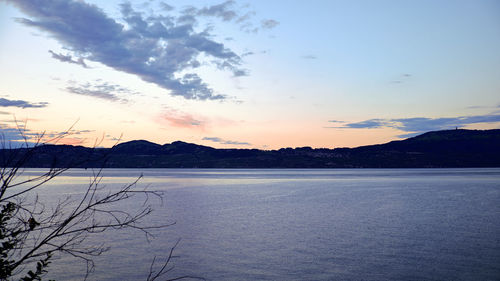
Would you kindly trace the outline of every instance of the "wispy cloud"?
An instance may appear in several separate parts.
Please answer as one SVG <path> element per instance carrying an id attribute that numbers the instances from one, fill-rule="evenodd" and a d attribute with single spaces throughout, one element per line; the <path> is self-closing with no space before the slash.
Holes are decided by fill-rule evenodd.
<path id="1" fill-rule="evenodd" d="M 465 107 L 465 109 L 491 109 L 489 110 L 493 109 L 500 108 L 500 104 L 496 105 L 474 105 Z"/>
<path id="2" fill-rule="evenodd" d="M 461 127 L 473 124 L 484 123 L 495 123 L 500 122 L 500 115 L 496 114 L 466 116 L 443 118 L 428 118 L 424 117 L 389 119 L 370 119 L 359 122 L 347 123 L 337 126 L 326 127 L 328 128 L 359 129 L 386 128 L 392 128 L 407 132 L 414 132 L 411 134 L 402 135 L 400 137 L 412 135 L 424 132 L 448 129 L 453 129 L 457 127 Z M 328 122 L 337 123 L 340 121 L 332 120 Z"/>
<path id="3" fill-rule="evenodd" d="M 209 141 L 222 144 L 233 145 L 240 145 L 247 146 L 251 145 L 250 143 L 246 142 L 233 141 L 229 140 L 222 139 L 218 137 L 205 137 L 201 140 L 204 140 Z"/>
<path id="4" fill-rule="evenodd" d="M 197 118 L 190 114 L 173 109 L 167 108 L 161 114 L 157 119 L 160 123 L 167 123 L 167 125 L 179 128 L 189 128 L 204 129 L 204 122 L 200 120 L 202 118 Z"/>
<path id="5" fill-rule="evenodd" d="M 239 25 L 240 30 L 249 33 L 257 33 L 262 29 L 272 29 L 280 24 L 277 20 L 269 19 L 262 20 L 259 25 L 254 23 L 253 19 L 257 14 L 254 10 L 249 10 L 249 5 L 248 4 L 238 8 L 236 6 L 236 2 L 232 0 L 228 0 L 219 4 L 198 8 L 191 6 L 185 8 L 182 12 L 182 16 L 178 18 L 178 22 L 196 22 L 196 17 L 212 17 L 217 18 L 225 22 L 230 22 Z"/>
<path id="6" fill-rule="evenodd" d="M 267 20 L 262 20 L 261 24 L 262 28 L 267 29 L 272 29 L 279 25 L 279 22 L 275 20 L 271 19 L 265 19 Z"/>
<path id="7" fill-rule="evenodd" d="M 301 56 L 301 58 L 306 59 L 312 60 L 317 59 L 317 56 L 309 54 L 310 55 L 305 55 Z"/>
<path id="8" fill-rule="evenodd" d="M 126 103 L 129 100 L 120 96 L 123 95 L 139 94 L 139 93 L 118 85 L 100 81 L 101 80 L 97 80 L 92 83 L 89 82 L 77 84 L 77 83 L 73 81 L 68 81 L 69 85 L 65 89 L 67 92 L 80 95 L 104 99 L 109 101 Z"/>
<path id="9" fill-rule="evenodd" d="M 83 87 L 68 86 L 66 89 L 69 92 L 75 94 L 87 96 L 103 99 L 113 101 L 119 101 L 120 99 L 114 94 L 107 92 L 99 90 L 94 90 Z"/>
<path id="10" fill-rule="evenodd" d="M 34 121 L 34 119 L 25 119 L 27 120 L 20 121 L 16 120 L 0 121 L 0 149 L 5 148 L 14 148 L 44 144 L 50 143 L 55 144 L 61 144 L 80 145 L 84 144 L 87 140 L 84 136 L 96 131 L 94 130 L 85 130 L 71 129 L 64 131 L 44 131 L 42 132 L 29 129 L 27 125 L 28 121 Z"/>
<path id="11" fill-rule="evenodd" d="M 224 21 L 230 21 L 236 18 L 238 15 L 236 11 L 232 9 L 232 6 L 234 6 L 235 2 L 231 0 L 224 2 L 220 4 L 205 7 L 197 11 L 197 15 L 210 16 L 217 17 L 223 20 Z"/>
<path id="12" fill-rule="evenodd" d="M 160 2 L 159 4 L 160 6 L 163 10 L 168 12 L 173 10 L 176 9 L 172 6 L 164 2 Z"/>
<path id="13" fill-rule="evenodd" d="M 5 148 L 15 148 L 28 146 L 32 146 L 42 141 L 42 135 L 27 128 L 26 122 L 19 122 L 15 120 L 11 120 L 7 121 L 1 121 L 0 126 L 0 149 Z"/>
<path id="14" fill-rule="evenodd" d="M 412 74 L 406 73 L 400 75 L 394 79 L 389 82 L 392 84 L 399 84 L 407 82 L 412 78 Z"/>
<path id="15" fill-rule="evenodd" d="M 74 58 L 70 55 L 69 54 L 65 55 L 56 53 L 51 50 L 47 51 L 53 56 L 51 57 L 58 60 L 62 62 L 65 62 L 80 65 L 84 67 L 84 68 L 88 68 L 83 58 L 73 59 Z"/>
<path id="16" fill-rule="evenodd" d="M 68 133 L 72 135 L 78 135 L 90 133 L 95 132 L 95 130 L 76 130 L 74 129 L 68 132 Z"/>
<path id="17" fill-rule="evenodd" d="M 244 57 L 254 55 L 255 53 L 251 51 L 247 51 L 249 52 L 246 52 L 242 54 L 241 53 L 241 57 Z"/>
<path id="18" fill-rule="evenodd" d="M 10 142 L 24 141 L 24 139 L 23 135 L 19 129 L 15 128 L 9 127 L 3 124 L 0 124 L 0 143 L 1 147 L 0 148 L 9 148 Z"/>
<path id="19" fill-rule="evenodd" d="M 22 100 L 11 100 L 4 98 L 0 98 L 0 107 L 9 107 L 28 108 L 40 108 L 47 107 L 49 103 L 47 102 L 42 102 L 34 103 Z"/>
<path id="20" fill-rule="evenodd" d="M 226 95 L 217 93 L 194 72 L 201 64 L 199 57 L 208 58 L 207 62 L 231 72 L 236 76 L 248 75 L 248 71 L 241 67 L 242 63 L 241 57 L 222 43 L 215 41 L 208 28 L 201 32 L 194 31 L 198 21 L 197 17 L 215 17 L 225 21 L 235 22 L 242 17 L 232 7 L 234 1 L 227 1 L 221 4 L 198 9 L 185 9 L 178 17 L 171 15 L 145 14 L 135 9 L 127 2 L 121 4 L 121 14 L 123 23 L 112 18 L 97 6 L 80 1 L 54 0 L 6 0 L 32 18 L 19 18 L 17 22 L 46 32 L 58 41 L 76 57 L 91 61 L 99 62 L 116 70 L 136 75 L 146 82 L 154 83 L 160 87 L 169 90 L 172 95 L 181 96 L 187 99 L 208 100 L 225 100 Z M 79 64 L 79 59 L 75 61 L 71 55 L 63 55 L 52 52 L 53 56 L 60 60 Z M 161 8 L 168 12 L 174 8 L 164 3 Z M 267 20 L 264 25 L 269 28 L 276 24 L 271 20 Z M 76 93 L 97 94 L 91 92 L 72 89 Z M 113 99 L 110 95 L 101 95 L 106 98 Z"/>
<path id="21" fill-rule="evenodd" d="M 382 127 L 387 126 L 391 123 L 383 119 L 371 119 L 369 120 L 362 121 L 360 122 L 348 123 L 335 128 L 348 128 L 352 129 L 363 128 L 361 129 L 370 128 L 378 128 Z M 333 121 L 328 121 L 331 122 Z"/>

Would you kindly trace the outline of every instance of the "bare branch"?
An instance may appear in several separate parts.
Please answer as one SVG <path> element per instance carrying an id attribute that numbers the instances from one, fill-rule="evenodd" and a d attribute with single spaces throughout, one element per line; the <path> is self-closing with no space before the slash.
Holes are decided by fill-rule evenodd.
<path id="1" fill-rule="evenodd" d="M 6 254 L 10 274 L 25 274 L 30 266 L 39 263 L 43 265 L 35 271 L 41 275 L 44 271 L 43 266 L 47 265 L 52 253 L 64 254 L 83 260 L 86 265 L 86 278 L 95 269 L 93 258 L 102 254 L 109 249 L 103 244 L 90 244 L 86 242 L 89 236 L 113 229 L 133 229 L 145 234 L 148 240 L 154 234 L 150 231 L 170 226 L 176 223 L 158 224 L 144 224 L 145 218 L 153 212 L 151 200 L 156 197 L 163 205 L 163 193 L 144 188 L 140 189 L 137 185 L 142 176 L 116 190 L 105 189 L 101 183 L 107 156 L 103 154 L 101 168 L 91 170 L 92 174 L 84 193 L 79 196 L 69 196 L 58 199 L 56 205 L 48 206 L 38 198 L 37 190 L 75 165 L 82 165 L 82 162 L 65 162 L 70 164 L 57 167 L 57 158 L 47 171 L 33 177 L 21 178 L 25 166 L 39 151 L 47 143 L 56 143 L 69 134 L 75 123 L 66 131 L 42 143 L 45 133 L 37 135 L 32 146 L 25 133 L 26 123 L 24 126 L 17 124 L 25 145 L 20 149 L 1 150 L 2 162 L 0 168 L 0 206 L 10 206 L 8 210 L 0 214 L 0 242 L 4 242 L 1 237 L 6 236 L 11 238 L 7 248 L 0 246 L 0 252 Z M 167 258 L 158 271 L 154 271 L 157 261 L 154 257 L 147 280 L 155 280 L 171 272 L 175 268 L 171 265 L 174 251 L 179 241 L 171 249 Z M 128 201 L 138 202 L 135 210 L 121 209 L 120 204 Z M 176 280 L 189 278 L 204 279 L 190 276 L 181 276 L 170 280 Z M 96 140 L 96 145 L 102 142 Z"/>

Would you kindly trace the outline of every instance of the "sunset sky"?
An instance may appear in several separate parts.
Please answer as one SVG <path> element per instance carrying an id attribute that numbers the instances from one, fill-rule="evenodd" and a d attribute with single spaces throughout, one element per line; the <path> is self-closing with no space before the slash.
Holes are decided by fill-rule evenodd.
<path id="1" fill-rule="evenodd" d="M 143 139 L 162 144 L 178 140 L 216 147 L 272 149 L 305 146 L 335 148 L 380 143 L 416 135 L 426 131 L 461 128 L 478 129 L 500 129 L 500 0 L 454 0 L 384 1 L 328 0 L 292 1 L 288 0 L 214 1 L 136 1 L 0 0 L 0 129 L 6 141 L 20 140 L 14 120 L 24 129 L 29 139 L 44 131 L 49 138 L 72 127 L 71 132 L 61 143 L 108 147 L 120 141 Z"/>

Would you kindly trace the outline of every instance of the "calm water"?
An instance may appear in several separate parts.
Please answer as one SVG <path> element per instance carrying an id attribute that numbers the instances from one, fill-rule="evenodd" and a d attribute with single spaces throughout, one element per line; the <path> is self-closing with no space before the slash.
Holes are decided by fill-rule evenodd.
<path id="1" fill-rule="evenodd" d="M 164 259 L 177 239 L 182 238 L 175 252 L 179 257 L 174 260 L 175 269 L 167 276 L 171 278 L 185 274 L 205 277 L 209 280 L 500 280 L 500 169 L 384 169 L 308 170 L 242 170 L 113 169 L 105 171 L 104 183 L 107 188 L 113 189 L 132 181 L 142 172 L 145 176 L 140 186 L 165 191 L 164 205 L 156 204 L 151 221 L 177 224 L 155 233 L 155 237 L 149 244 L 142 233 L 134 231 L 112 233 L 96 238 L 110 246 L 111 250 L 96 260 L 97 268 L 89 280 L 145 280 L 153 256 Z M 49 201 L 64 195 L 79 196 L 89 179 L 89 171 L 73 170 L 58 178 L 45 188 L 42 197 Z M 85 267 L 82 263 L 65 257 L 58 257 L 51 266 L 51 276 L 63 280 L 80 280 Z M 134 202 L 123 207 L 129 209 L 143 202 Z M 25 175 L 36 174 L 39 170 L 27 170 Z"/>

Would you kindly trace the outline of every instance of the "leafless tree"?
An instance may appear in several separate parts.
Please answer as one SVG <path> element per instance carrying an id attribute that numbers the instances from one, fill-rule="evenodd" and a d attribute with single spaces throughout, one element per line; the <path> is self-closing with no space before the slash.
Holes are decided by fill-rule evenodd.
<path id="1" fill-rule="evenodd" d="M 155 198 L 162 201 L 162 193 L 138 187 L 138 183 L 142 176 L 118 189 L 106 189 L 101 183 L 103 176 L 103 168 L 93 169 L 89 183 L 81 196 L 70 196 L 61 198 L 53 205 L 49 205 L 39 199 L 38 192 L 47 183 L 73 167 L 84 163 L 71 162 L 63 167 L 56 165 L 57 158 L 52 166 L 40 174 L 32 177 L 23 176 L 25 165 L 38 153 L 37 151 L 47 143 L 56 143 L 69 134 L 71 130 L 47 140 L 44 134 L 35 136 L 34 141 L 26 136 L 24 127 L 18 126 L 20 134 L 25 138 L 22 146 L 15 149 L 4 141 L 3 146 L 9 149 L 1 149 L 0 186 L 0 280 L 9 280 L 15 277 L 24 280 L 39 280 L 46 273 L 53 254 L 67 255 L 81 259 L 86 265 L 86 279 L 94 268 L 94 258 L 109 250 L 104 244 L 93 244 L 88 242 L 90 236 L 110 230 L 135 229 L 150 237 L 152 230 L 167 227 L 173 224 L 144 224 L 144 220 L 152 211 L 151 200 Z M 203 279 L 191 276 L 182 276 L 168 279 L 164 277 L 174 269 L 171 264 L 176 243 L 164 260 L 160 262 L 154 257 L 149 273 L 145 273 L 145 280 L 176 280 L 190 278 Z M 134 210 L 125 210 L 118 204 L 132 200 L 138 207 Z M 103 165 L 106 160 L 106 155 L 100 155 Z"/>

